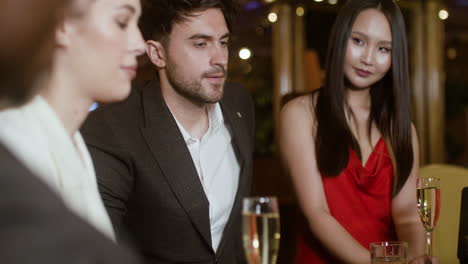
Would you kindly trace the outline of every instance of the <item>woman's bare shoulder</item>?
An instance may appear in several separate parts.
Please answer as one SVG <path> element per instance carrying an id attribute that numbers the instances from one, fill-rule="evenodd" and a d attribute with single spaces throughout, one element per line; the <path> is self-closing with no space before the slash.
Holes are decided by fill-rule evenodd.
<path id="1" fill-rule="evenodd" d="M 318 93 L 310 93 L 303 95 L 299 96 L 293 99 L 283 106 L 281 113 L 281 118 L 286 118 L 293 122 L 301 122 L 299 123 L 305 122 L 309 124 L 314 123 L 315 119 L 315 111 L 314 111 Z"/>

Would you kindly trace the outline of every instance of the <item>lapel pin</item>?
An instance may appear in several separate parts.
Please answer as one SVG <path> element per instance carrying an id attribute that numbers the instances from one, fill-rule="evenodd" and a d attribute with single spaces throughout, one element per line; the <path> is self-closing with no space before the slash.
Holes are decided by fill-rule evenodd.
<path id="1" fill-rule="evenodd" d="M 240 118 L 242 118 L 242 116 L 240 112 L 237 112 L 237 116 Z"/>

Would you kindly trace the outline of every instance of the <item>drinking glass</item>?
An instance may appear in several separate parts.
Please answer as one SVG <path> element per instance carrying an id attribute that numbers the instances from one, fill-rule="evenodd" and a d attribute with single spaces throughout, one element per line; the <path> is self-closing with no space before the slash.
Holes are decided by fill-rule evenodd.
<path id="1" fill-rule="evenodd" d="M 408 243 L 401 241 L 386 241 L 382 242 L 375 242 L 370 244 L 371 258 L 371 264 L 406 264 L 407 253 Z"/>
<path id="2" fill-rule="evenodd" d="M 432 256 L 432 233 L 437 223 L 439 217 L 440 209 L 440 178 L 421 178 L 417 180 L 417 205 L 420 217 L 424 226 L 426 230 L 426 253 L 428 256 Z"/>
<path id="3" fill-rule="evenodd" d="M 280 228 L 279 211 L 276 197 L 250 197 L 245 199 L 244 197 L 242 215 L 243 245 L 247 260 L 249 264 L 276 264 L 280 239 Z"/>

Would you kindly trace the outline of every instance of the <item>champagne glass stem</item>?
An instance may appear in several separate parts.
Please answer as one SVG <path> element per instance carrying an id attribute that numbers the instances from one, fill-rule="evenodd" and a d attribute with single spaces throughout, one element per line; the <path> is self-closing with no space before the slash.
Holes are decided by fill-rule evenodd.
<path id="1" fill-rule="evenodd" d="M 264 219 L 265 222 L 263 226 L 263 236 L 262 243 L 264 244 L 262 250 L 262 264 L 270 264 L 268 263 L 269 259 L 268 257 L 269 251 L 269 240 L 268 225 L 269 223 L 267 218 L 265 216 Z"/>
<path id="2" fill-rule="evenodd" d="M 427 242 L 426 244 L 427 248 L 427 253 L 429 257 L 432 257 L 432 232 L 428 232 L 430 231 L 426 232 L 426 236 Z"/>

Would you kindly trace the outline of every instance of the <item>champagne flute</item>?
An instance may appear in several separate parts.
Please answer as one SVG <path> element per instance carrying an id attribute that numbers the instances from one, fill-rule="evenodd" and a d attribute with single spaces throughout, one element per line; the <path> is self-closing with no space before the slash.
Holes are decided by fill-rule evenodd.
<path id="1" fill-rule="evenodd" d="M 426 230 L 426 251 L 428 256 L 432 256 L 432 233 L 437 223 L 439 217 L 440 207 L 440 178 L 421 178 L 417 180 L 417 205 L 419 212 L 420 217 L 424 226 Z"/>
<path id="2" fill-rule="evenodd" d="M 276 197 L 250 197 L 248 198 L 244 198 L 243 203 L 242 217 L 243 219 L 242 226 L 243 234 L 243 245 L 247 260 L 249 264 L 276 264 L 280 239 L 280 225 L 278 205 Z"/>

